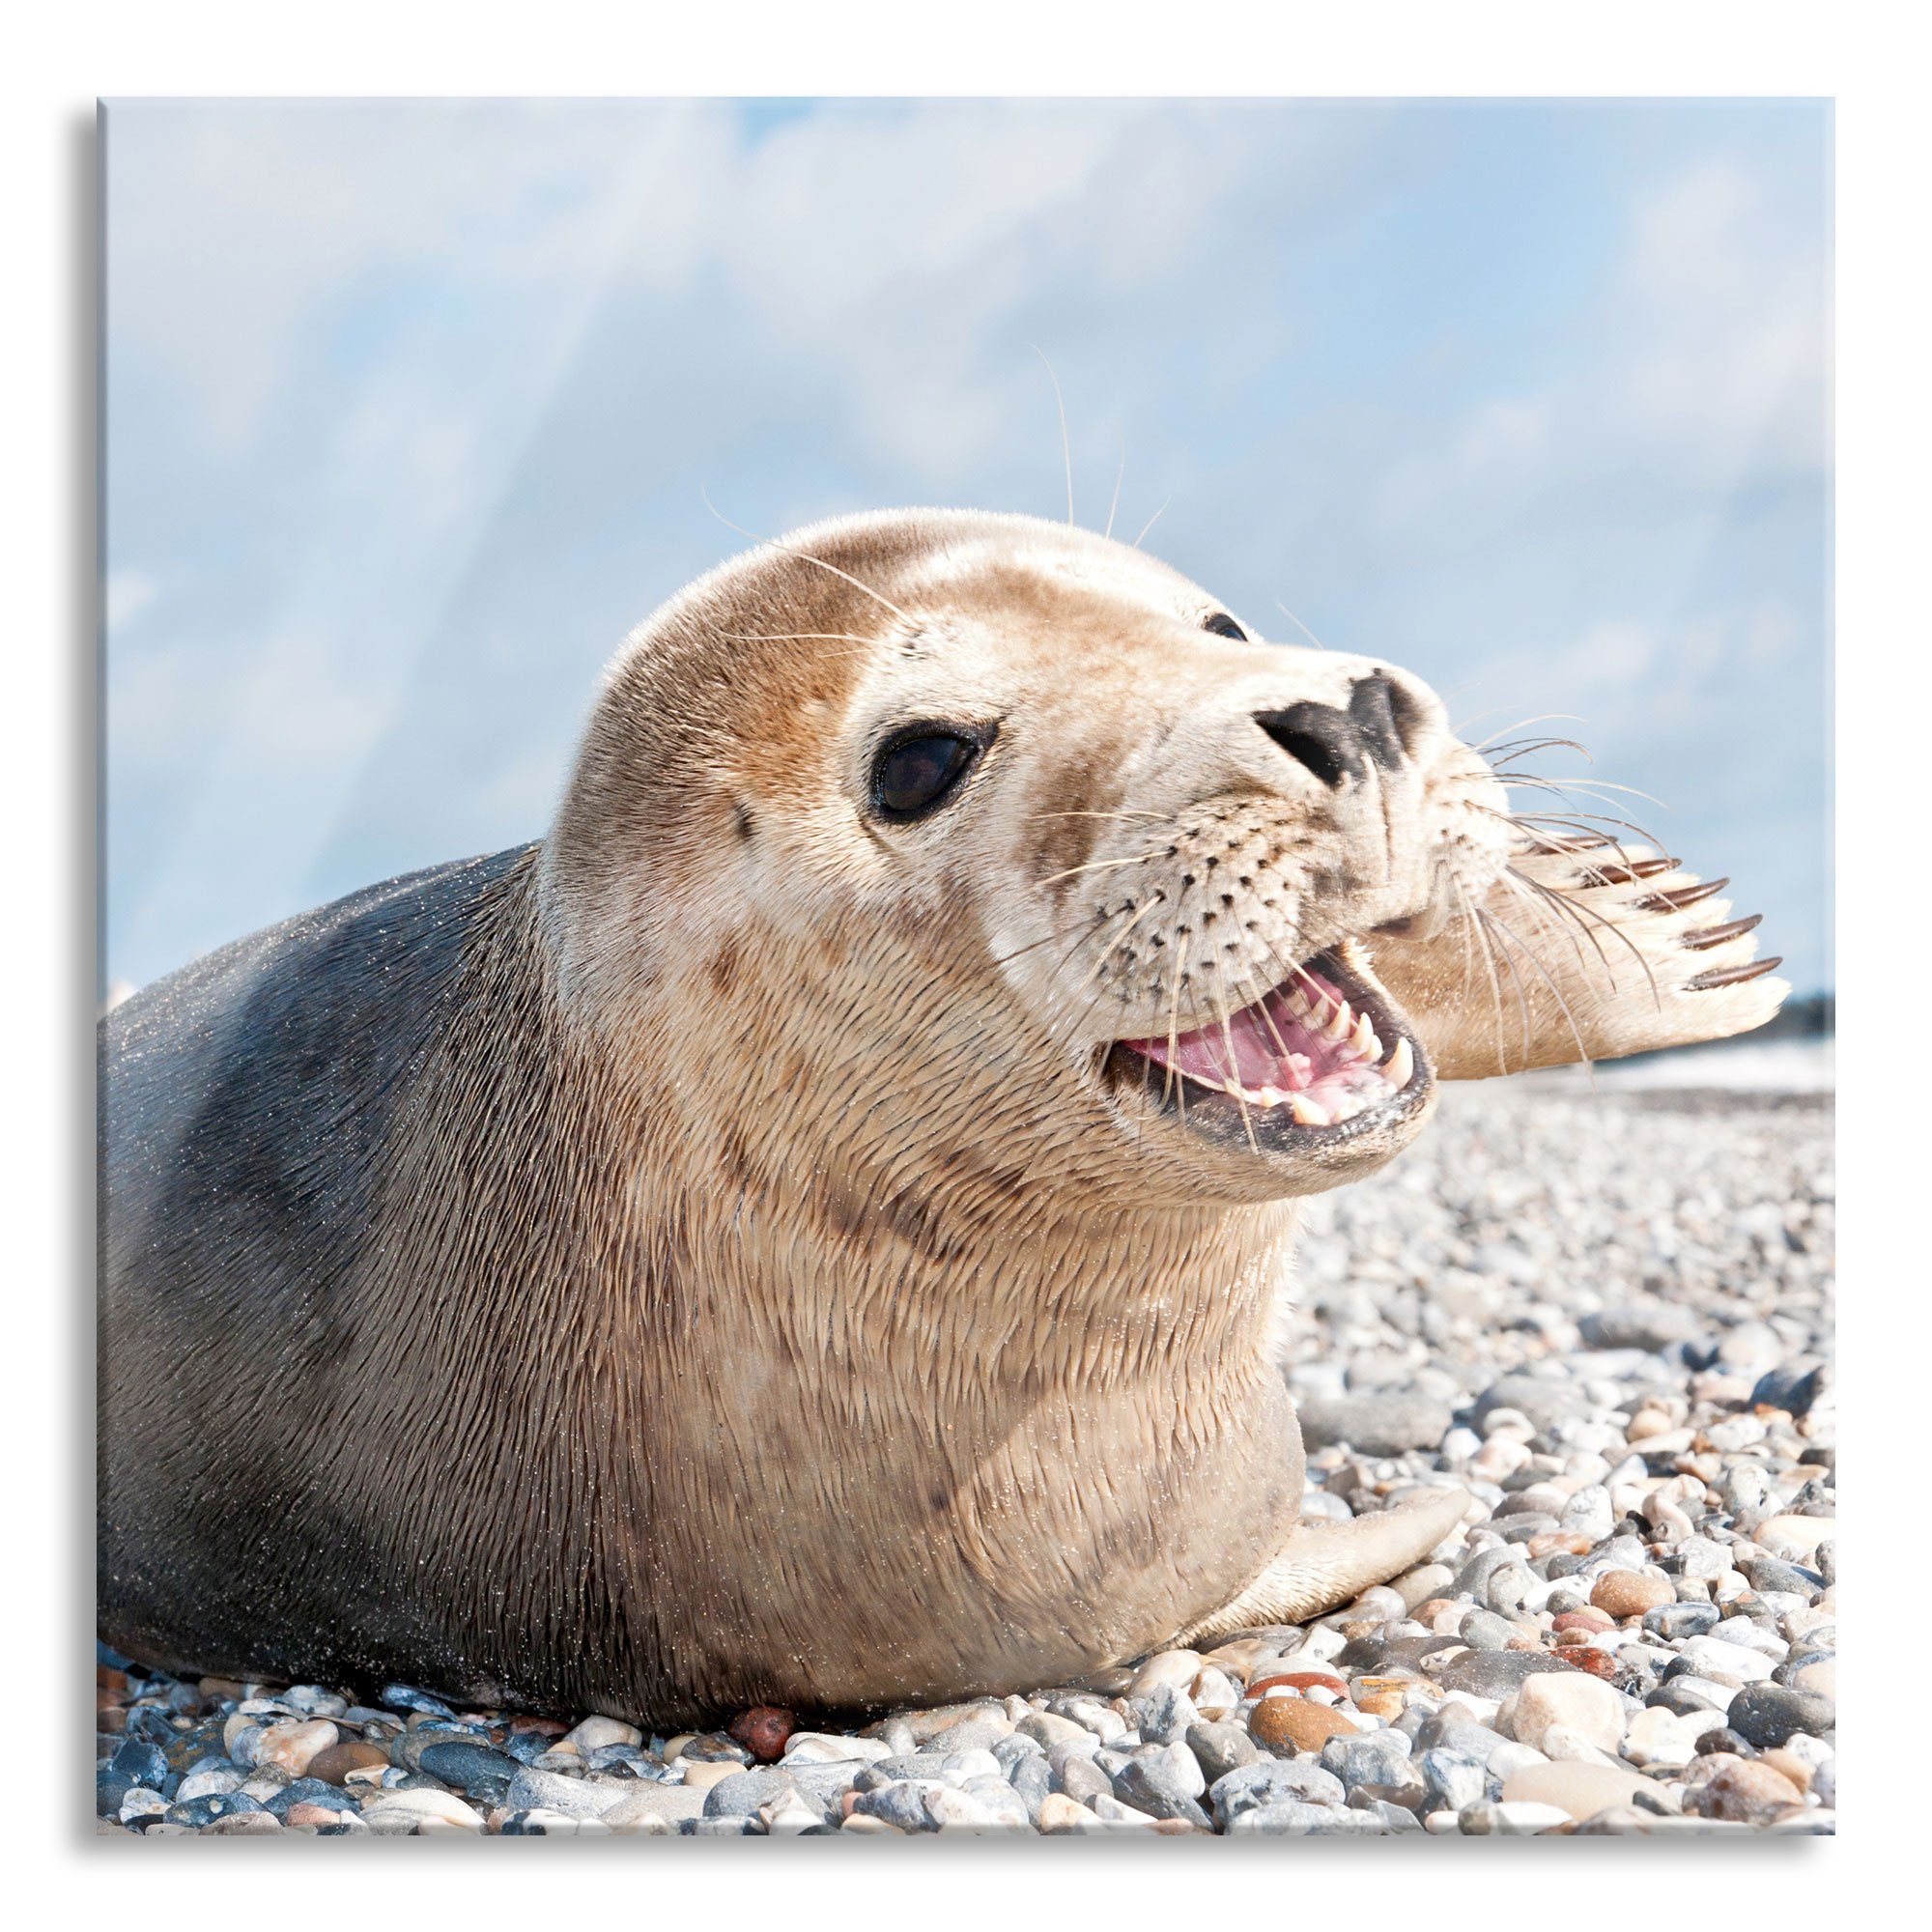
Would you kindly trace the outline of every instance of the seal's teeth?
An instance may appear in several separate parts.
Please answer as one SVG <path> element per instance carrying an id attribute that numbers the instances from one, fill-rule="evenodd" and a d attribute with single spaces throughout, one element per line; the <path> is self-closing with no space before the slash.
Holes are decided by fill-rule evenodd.
<path id="1" fill-rule="evenodd" d="M 1290 987 L 1285 997 L 1285 1004 L 1291 1015 L 1299 1020 L 1307 1018 L 1312 1009 L 1312 1003 L 1307 993 L 1298 984 Z"/>
<path id="2" fill-rule="evenodd" d="M 1340 1042 L 1350 1031 L 1350 1009 L 1347 1000 L 1340 1000 L 1322 1032 L 1322 1037 L 1331 1043 Z"/>
<path id="3" fill-rule="evenodd" d="M 1378 1042 L 1368 1014 L 1364 1012 L 1359 1016 L 1350 1036 L 1350 1043 L 1356 1052 L 1376 1061 L 1380 1059 Z"/>
<path id="4" fill-rule="evenodd" d="M 1379 1069 L 1392 1087 L 1399 1091 L 1406 1087 L 1412 1077 L 1414 1066 L 1412 1050 L 1406 1037 L 1398 1040 L 1385 1065 Z"/>
<path id="5" fill-rule="evenodd" d="M 1366 1040 L 1358 1042 L 1358 1049 L 1364 1059 L 1373 1066 L 1381 1061 L 1383 1048 L 1378 1037 L 1372 1031 L 1367 1034 Z"/>
<path id="6" fill-rule="evenodd" d="M 1330 1123 L 1330 1116 L 1321 1106 L 1299 1094 L 1290 1094 L 1287 1103 L 1292 1116 L 1298 1124 L 1310 1126 L 1324 1126 Z"/>

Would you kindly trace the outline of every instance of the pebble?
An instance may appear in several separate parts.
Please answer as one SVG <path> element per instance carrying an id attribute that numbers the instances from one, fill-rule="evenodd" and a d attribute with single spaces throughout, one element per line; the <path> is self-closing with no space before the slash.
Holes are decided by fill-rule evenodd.
<path id="1" fill-rule="evenodd" d="M 639 1745 L 643 1736 L 636 1726 L 609 1717 L 600 1715 L 585 1718 L 567 1733 L 561 1742 L 576 1748 L 580 1755 L 587 1757 L 593 1750 L 612 1745 Z"/>
<path id="2" fill-rule="evenodd" d="M 1198 1653 L 1184 1648 L 1157 1653 L 1147 1660 L 1134 1674 L 1126 1692 L 1128 1699 L 1146 1697 L 1166 1687 L 1184 1689 L 1200 1674 L 1205 1661 Z"/>
<path id="3" fill-rule="evenodd" d="M 1437 1447 L 1454 1424 L 1453 1412 L 1445 1402 L 1415 1392 L 1376 1392 L 1303 1399 L 1296 1406 L 1305 1448 L 1313 1451 L 1341 1443 L 1360 1454 L 1380 1458 Z"/>
<path id="4" fill-rule="evenodd" d="M 1597 1093 L 1562 1074 L 1447 1088 L 1434 1130 L 1370 1181 L 1304 1202 L 1301 1292 L 1286 1348 L 1309 1453 L 1306 1514 L 1342 1522 L 1453 1480 L 1478 1501 L 1425 1562 L 1305 1626 L 1256 1626 L 1202 1647 L 1179 1643 L 1066 1685 L 888 1713 L 853 1730 L 771 1705 L 711 1714 L 714 1728 L 657 1739 L 625 1713 L 469 1710 L 426 1688 L 393 1685 L 366 1707 L 345 1686 L 178 1679 L 104 1654 L 97 1677 L 97 1804 L 103 1829 L 122 1835 L 483 1832 L 522 1835 L 1051 1834 L 1147 1837 L 1203 1832 L 1390 1836 L 1835 1830 L 1835 1409 L 1831 1372 L 1832 1117 L 1812 1101 L 1619 1091 L 1613 1069 Z"/>
<path id="5" fill-rule="evenodd" d="M 1519 1742 L 1558 1756 L 1548 1742 L 1553 1731 L 1560 1729 L 1590 1747 L 1612 1753 L 1617 1749 L 1625 1731 L 1627 1700 L 1609 1685 L 1580 1672 L 1570 1671 L 1530 1676 L 1504 1705 L 1498 1716 L 1498 1728 Z"/>
<path id="6" fill-rule="evenodd" d="M 1353 1723 L 1335 1710 L 1295 1695 L 1266 1697 L 1255 1707 L 1249 1718 L 1249 1731 L 1256 1744 L 1270 1751 L 1287 1754 L 1321 1749 L 1327 1739 L 1354 1732 Z"/>
<path id="7" fill-rule="evenodd" d="M 1310 1760 L 1292 1761 L 1266 1758 L 1232 1773 L 1211 1784 L 1208 1799 L 1216 1819 L 1223 1829 L 1242 1810 L 1288 1802 L 1341 1807 L 1348 1797 L 1342 1781 L 1332 1773 Z"/>
<path id="8" fill-rule="evenodd" d="M 1727 1725 L 1747 1743 L 1760 1748 L 1782 1746 L 1797 1732 L 1822 1737 L 1834 1729 L 1835 1708 L 1832 1698 L 1776 1683 L 1760 1683 L 1747 1686 L 1733 1699 L 1726 1715 Z"/>
<path id="9" fill-rule="evenodd" d="M 1835 1519 L 1829 1516 L 1783 1515 L 1774 1518 L 1760 1525 L 1753 1540 L 1772 1556 L 1796 1563 L 1805 1563 L 1827 1543 L 1835 1536 Z"/>
<path id="10" fill-rule="evenodd" d="M 1184 1741 L 1200 1765 L 1207 1783 L 1210 1785 L 1230 1773 L 1256 1762 L 1261 1754 L 1246 1728 L 1238 1723 L 1224 1721 L 1196 1722 L 1187 1729 Z"/>
<path id="11" fill-rule="evenodd" d="M 1437 1682 L 1448 1691 L 1466 1691 L 1485 1698 L 1502 1699 L 1514 1691 L 1533 1674 L 1555 1671 L 1569 1672 L 1572 1667 L 1554 1656 L 1533 1651 L 1486 1652 L 1470 1650 L 1452 1658 L 1437 1673 Z"/>
<path id="12" fill-rule="evenodd" d="M 1611 1765 L 1573 1762 L 1530 1766 L 1512 1773 L 1502 1785 L 1503 1802 L 1520 1801 L 1554 1806 L 1579 1821 L 1612 1805 L 1630 1803 L 1637 1793 L 1656 1790 L 1649 1779 L 1637 1771 Z"/>
<path id="13" fill-rule="evenodd" d="M 1598 1579 L 1591 1592 L 1590 1602 L 1594 1607 L 1618 1620 L 1640 1616 L 1673 1603 L 1676 1592 L 1671 1580 L 1659 1570 L 1646 1569 L 1637 1571 L 1610 1570 Z"/>
<path id="14" fill-rule="evenodd" d="M 384 1766 L 388 1761 L 386 1752 L 379 1746 L 357 1739 L 343 1739 L 323 1748 L 308 1761 L 307 1775 L 334 1785 L 344 1784 L 350 1773 L 356 1770 Z"/>
<path id="15" fill-rule="evenodd" d="M 622 1783 L 558 1776 L 531 1766 L 519 1766 L 499 1801 L 510 1809 L 557 1811 L 569 1816 L 598 1816 L 629 1795 Z"/>
<path id="16" fill-rule="evenodd" d="M 728 1726 L 728 1735 L 745 1748 L 755 1762 L 770 1763 L 781 1756 L 786 1743 L 795 1730 L 795 1715 L 787 1710 L 770 1706 L 756 1706 L 740 1713 Z"/>
<path id="17" fill-rule="evenodd" d="M 1724 1764 L 1690 1793 L 1686 1807 L 1704 1817 L 1749 1823 L 1766 1823 L 1792 1805 L 1802 1804 L 1805 1794 L 1796 1782 L 1762 1761 L 1735 1760 Z"/>
<path id="18" fill-rule="evenodd" d="M 382 1792 L 364 1806 L 359 1816 L 370 1831 L 380 1833 L 398 1834 L 420 1833 L 425 1835 L 453 1832 L 481 1832 L 484 1824 L 482 1814 L 452 1793 L 414 1789 Z"/>
<path id="19" fill-rule="evenodd" d="M 1174 1744 L 1153 1754 L 1134 1757 L 1112 1780 L 1115 1797 L 1152 1817 L 1182 1819 L 1204 1830 L 1211 1829 L 1211 1822 L 1198 1801 L 1207 1787 L 1202 1768 L 1184 1745 Z"/>

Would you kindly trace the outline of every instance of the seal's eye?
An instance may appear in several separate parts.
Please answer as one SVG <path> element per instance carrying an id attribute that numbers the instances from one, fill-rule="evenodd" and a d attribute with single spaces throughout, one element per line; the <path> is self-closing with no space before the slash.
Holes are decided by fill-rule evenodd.
<path id="1" fill-rule="evenodd" d="M 1225 612 L 1215 611 L 1203 621 L 1202 628 L 1209 633 L 1239 641 L 1249 641 L 1247 635 L 1234 618 Z"/>
<path id="2" fill-rule="evenodd" d="M 982 751 L 980 738 L 923 724 L 890 741 L 878 753 L 873 767 L 872 797 L 878 814 L 890 820 L 911 820 L 935 809 L 950 797 Z"/>

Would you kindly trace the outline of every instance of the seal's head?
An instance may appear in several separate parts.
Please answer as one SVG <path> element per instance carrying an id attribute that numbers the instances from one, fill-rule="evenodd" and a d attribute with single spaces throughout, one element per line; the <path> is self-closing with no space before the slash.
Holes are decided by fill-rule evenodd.
<path id="1" fill-rule="evenodd" d="M 854 1209 L 927 1219 L 940 1205 L 1236 1203 L 1315 1191 L 1365 1174 L 1412 1139 L 1432 1102 L 1432 1067 L 1370 962 L 1378 930 L 1413 930 L 1488 889 L 1505 861 L 1501 788 L 1482 758 L 1451 734 L 1437 697 L 1412 675 L 1374 659 L 1261 641 L 1210 593 L 1124 544 L 1028 518 L 900 511 L 819 525 L 751 552 L 696 583 L 642 625 L 614 665 L 545 857 L 543 906 L 564 998 L 726 1177 L 780 1162 L 817 1177 Z"/>

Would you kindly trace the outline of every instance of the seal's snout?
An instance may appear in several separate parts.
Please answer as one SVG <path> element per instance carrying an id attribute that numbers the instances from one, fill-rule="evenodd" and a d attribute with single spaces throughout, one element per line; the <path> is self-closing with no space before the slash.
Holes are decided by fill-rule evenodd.
<path id="1" fill-rule="evenodd" d="M 1276 747 L 1307 770 L 1331 791 L 1366 779 L 1371 765 L 1392 773 L 1412 755 L 1426 727 L 1426 704 L 1409 685 L 1379 669 L 1351 683 L 1347 708 L 1302 700 L 1284 709 L 1254 711 L 1252 720 Z"/>

